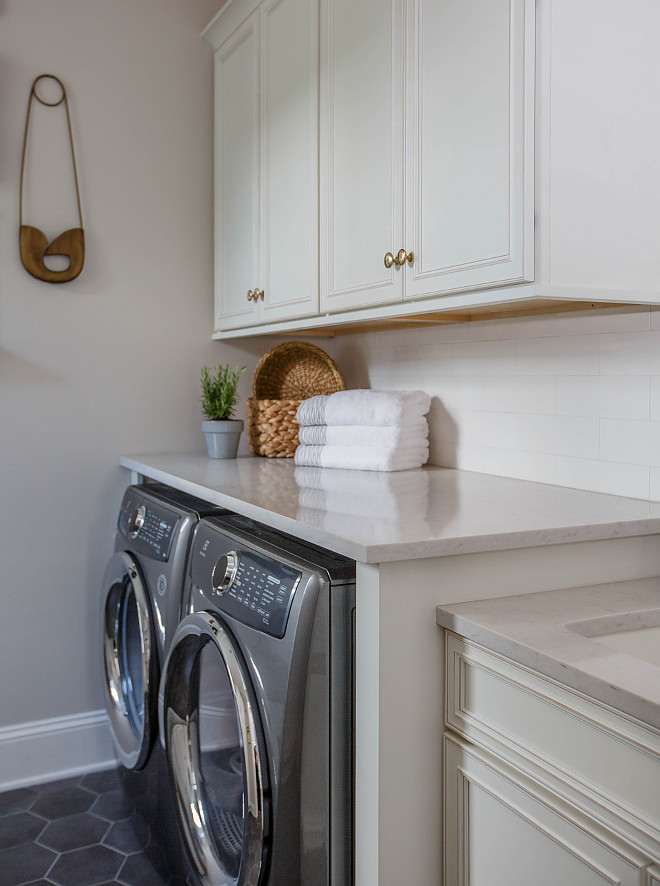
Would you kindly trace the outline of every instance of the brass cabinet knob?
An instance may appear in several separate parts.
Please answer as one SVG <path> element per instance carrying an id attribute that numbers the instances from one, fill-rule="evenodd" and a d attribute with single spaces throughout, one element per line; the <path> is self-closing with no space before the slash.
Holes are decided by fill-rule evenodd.
<path id="1" fill-rule="evenodd" d="M 247 292 L 247 298 L 248 302 L 253 300 L 254 296 L 252 289 Z"/>
<path id="2" fill-rule="evenodd" d="M 405 249 L 400 249 L 396 257 L 395 262 L 399 267 L 404 266 L 407 260 L 412 266 L 414 260 L 414 256 L 413 252 L 407 253 Z"/>
<path id="3" fill-rule="evenodd" d="M 384 257 L 384 264 L 386 268 L 390 269 L 395 262 L 394 255 L 389 251 Z"/>
<path id="4" fill-rule="evenodd" d="M 264 290 L 259 290 L 257 287 L 253 290 L 249 290 L 247 294 L 247 301 L 257 301 L 261 298 L 263 301 L 264 297 Z"/>

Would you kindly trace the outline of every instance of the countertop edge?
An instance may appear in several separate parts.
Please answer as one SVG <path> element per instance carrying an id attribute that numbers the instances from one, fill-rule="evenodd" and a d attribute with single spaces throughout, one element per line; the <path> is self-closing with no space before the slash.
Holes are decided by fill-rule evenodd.
<path id="1" fill-rule="evenodd" d="M 308 524 L 289 516 L 180 476 L 171 471 L 156 467 L 147 460 L 148 456 L 119 456 L 119 463 L 122 467 L 237 512 L 282 531 L 331 550 L 365 564 L 372 564 L 469 554 L 511 550 L 660 534 L 660 517 L 649 516 L 598 523 L 581 523 L 541 528 L 503 531 L 498 533 L 470 534 L 440 538 L 428 538 L 379 544 L 361 544 L 354 540 Z"/>

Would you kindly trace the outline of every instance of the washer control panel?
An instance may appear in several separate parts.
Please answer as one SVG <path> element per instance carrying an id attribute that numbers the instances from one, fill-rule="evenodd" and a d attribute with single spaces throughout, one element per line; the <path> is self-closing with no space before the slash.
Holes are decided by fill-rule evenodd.
<path id="1" fill-rule="evenodd" d="M 134 551 L 165 562 L 169 558 L 173 537 L 179 522 L 178 515 L 161 506 L 136 495 L 126 494 L 120 510 L 118 527 L 121 534 L 131 540 L 131 546 Z"/>

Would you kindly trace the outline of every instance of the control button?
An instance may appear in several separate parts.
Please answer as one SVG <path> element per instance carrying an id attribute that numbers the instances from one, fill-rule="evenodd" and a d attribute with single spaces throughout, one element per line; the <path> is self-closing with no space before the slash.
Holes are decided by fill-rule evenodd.
<path id="1" fill-rule="evenodd" d="M 134 538 L 139 534 L 140 530 L 144 524 L 146 515 L 146 506 L 142 505 L 133 510 L 128 522 L 128 533 L 130 538 Z"/>
<path id="2" fill-rule="evenodd" d="M 238 557 L 236 552 L 231 551 L 219 558 L 214 567 L 212 575 L 212 584 L 213 588 L 218 594 L 223 595 L 228 592 L 237 573 L 238 569 Z"/>

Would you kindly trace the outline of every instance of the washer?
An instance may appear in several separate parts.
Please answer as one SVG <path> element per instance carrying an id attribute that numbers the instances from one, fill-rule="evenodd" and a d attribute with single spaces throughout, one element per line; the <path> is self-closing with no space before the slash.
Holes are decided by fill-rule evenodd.
<path id="1" fill-rule="evenodd" d="M 128 487 L 121 503 L 115 540 L 115 551 L 106 569 L 103 581 L 103 645 L 105 704 L 118 757 L 123 785 L 136 810 L 150 827 L 152 844 L 159 846 L 158 790 L 165 773 L 158 745 L 157 704 L 160 673 L 173 635 L 180 618 L 187 556 L 193 531 L 203 514 L 228 512 L 160 484 Z M 145 828 L 141 825 L 140 832 L 148 839 Z"/>
<path id="2" fill-rule="evenodd" d="M 238 515 L 202 520 L 197 527 L 191 550 L 185 615 L 176 631 L 161 680 L 159 721 L 180 836 L 179 868 L 191 886 L 348 886 L 353 883 L 353 675 L 355 564 L 343 557 L 302 542 Z"/>

